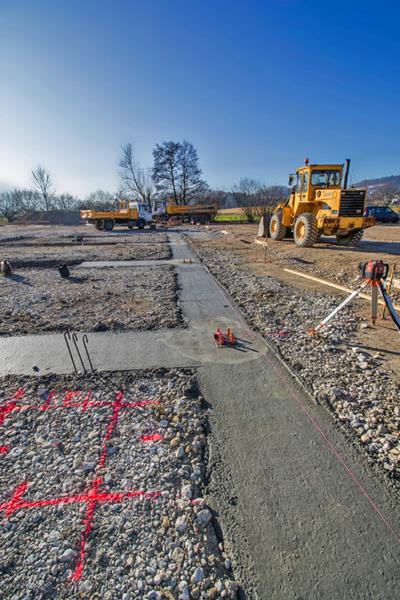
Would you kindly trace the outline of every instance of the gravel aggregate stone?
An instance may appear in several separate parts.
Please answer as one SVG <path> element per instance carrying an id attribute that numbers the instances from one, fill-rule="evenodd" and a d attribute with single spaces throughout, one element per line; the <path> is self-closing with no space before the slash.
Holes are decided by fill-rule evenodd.
<path id="1" fill-rule="evenodd" d="M 104 260 L 137 260 L 170 259 L 171 251 L 165 233 L 153 234 L 144 232 L 137 235 L 132 234 L 102 235 L 79 233 L 62 235 L 49 232 L 46 236 L 41 232 L 37 235 L 27 235 L 9 239 L 0 239 L 0 252 L 1 256 L 10 260 L 14 268 L 27 267 L 47 267 L 56 266 L 61 263 L 78 264 L 83 261 Z"/>
<path id="2" fill-rule="evenodd" d="M 181 369 L 125 372 L 102 375 L 31 378 L 10 376 L 2 380 L 0 390 L 0 443 L 9 448 L 1 457 L 0 510 L 4 518 L 0 536 L 0 597 L 18 600 L 68 598 L 131 599 L 236 598 L 238 588 L 231 575 L 229 561 L 215 533 L 211 514 L 202 495 L 207 457 L 207 415 L 193 370 Z M 178 439 L 185 453 L 178 458 L 170 441 Z M 65 498 L 61 504 L 43 504 L 43 500 Z M 16 490 L 24 481 L 27 486 L 17 498 Z M 76 572 L 84 550 L 80 577 Z M 158 434 L 154 441 L 145 441 L 150 434 Z M 23 502 L 32 502 L 35 506 L 25 506 Z M 91 523 L 86 538 L 87 520 Z"/>
<path id="3" fill-rule="evenodd" d="M 57 269 L 19 269 L 17 274 L 0 279 L 0 301 L 2 308 L 2 318 L 0 326 L 0 335 L 16 335 L 49 332 L 58 332 L 70 329 L 80 331 L 120 331 L 158 329 L 183 325 L 182 316 L 177 301 L 177 281 L 175 268 L 168 266 L 104 269 L 87 268 L 83 270 L 70 267 L 71 276 L 67 279 L 62 279 Z"/>

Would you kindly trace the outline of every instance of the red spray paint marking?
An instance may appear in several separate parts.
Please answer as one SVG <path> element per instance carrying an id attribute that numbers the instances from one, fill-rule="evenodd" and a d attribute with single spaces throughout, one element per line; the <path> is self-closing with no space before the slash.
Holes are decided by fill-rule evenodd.
<path id="1" fill-rule="evenodd" d="M 145 443 L 148 442 L 154 442 L 163 440 L 163 436 L 158 433 L 153 433 L 155 434 L 147 434 L 141 435 L 139 439 L 140 441 Z"/>
<path id="2" fill-rule="evenodd" d="M 75 398 L 80 398 L 81 394 L 81 391 L 77 390 L 79 391 L 69 390 L 71 391 L 66 391 L 63 401 L 63 405 L 64 407 L 68 407 L 71 403 L 71 401 Z"/>
<path id="3" fill-rule="evenodd" d="M 89 403 L 92 395 L 92 390 L 89 390 L 86 395 L 82 404 L 82 412 L 86 412 L 87 408 L 89 407 Z"/>
<path id="4" fill-rule="evenodd" d="M 104 479 L 100 477 L 93 481 L 91 489 L 89 490 L 85 517 L 83 523 L 84 527 L 82 532 L 79 550 L 79 558 L 74 571 L 71 577 L 73 581 L 79 580 L 82 576 L 86 552 L 86 547 L 88 539 L 92 531 L 94 514 L 98 501 L 103 495 L 98 491 Z M 100 470 L 104 468 L 107 458 L 108 448 L 108 444 L 117 425 L 120 412 L 124 405 L 122 392 L 118 392 L 116 400 L 113 404 L 113 411 L 104 437 L 101 451 L 98 463 L 95 470 L 96 474 Z M 115 494 L 111 494 L 115 501 L 121 502 L 124 497 L 128 497 L 137 496 L 141 492 L 133 491 L 127 492 L 128 496 L 123 493 Z M 109 498 L 109 494 L 104 495 Z"/>
<path id="5" fill-rule="evenodd" d="M 39 408 L 39 410 L 43 411 L 47 410 L 50 407 L 55 394 L 55 391 L 50 391 L 45 401 Z"/>
<path id="6" fill-rule="evenodd" d="M 18 510 L 36 508 L 40 508 L 48 506 L 53 506 L 75 504 L 82 504 L 95 502 L 97 504 L 120 503 L 126 499 L 144 497 L 147 499 L 155 499 L 160 496 L 160 492 L 146 492 L 143 490 L 129 490 L 121 492 L 99 492 L 98 488 L 103 481 L 101 477 L 94 481 L 92 486 L 87 493 L 68 496 L 63 496 L 33 501 L 21 500 L 29 486 L 28 482 L 23 482 L 17 487 L 11 500 L 0 504 L 0 511 L 5 511 L 5 515 L 9 516 Z"/>
<path id="7" fill-rule="evenodd" d="M 104 467 L 107 457 L 108 443 L 117 424 L 118 418 L 123 402 L 123 396 L 122 392 L 117 392 L 117 399 L 114 404 L 113 412 L 104 437 L 102 448 L 98 464 L 96 468 L 96 472 Z"/>
<path id="8" fill-rule="evenodd" d="M 81 391 L 67 391 L 64 397 L 62 405 L 51 404 L 56 393 L 55 390 L 49 392 L 48 397 L 42 405 L 19 405 L 14 399 L 21 399 L 25 394 L 24 390 L 19 389 L 5 405 L 0 405 L 0 426 L 2 426 L 8 415 L 15 411 L 28 410 L 38 410 L 42 411 L 53 410 L 59 410 L 77 408 L 81 408 L 84 413 L 88 408 L 109 406 L 114 408 L 116 401 L 102 401 L 90 400 L 93 391 L 89 390 L 82 402 L 72 402 L 70 399 L 83 396 Z M 159 404 L 158 400 L 142 400 L 144 401 L 126 402 L 122 402 L 120 408 L 139 408 L 154 404 Z"/>
<path id="9" fill-rule="evenodd" d="M 104 503 L 119 503 L 126 499 L 143 496 L 152 500 L 159 496 L 159 492 L 146 492 L 142 490 L 134 490 L 110 493 L 99 491 L 104 479 L 100 477 L 95 477 L 87 493 L 83 494 L 64 496 L 32 501 L 22 499 L 28 487 L 28 482 L 23 482 L 17 487 L 10 501 L 0 503 L 0 511 L 4 511 L 6 518 L 21 509 L 26 509 L 49 506 L 79 503 L 87 505 L 83 522 L 83 529 L 79 545 L 79 558 L 72 576 L 72 580 L 79 580 L 83 572 L 87 542 L 93 528 L 93 521 L 96 505 Z M 59 406 L 51 403 L 56 392 L 50 392 L 44 404 L 37 406 L 33 405 L 21 406 L 14 401 L 9 402 L 4 406 L 0 408 L 0 425 L 12 411 L 19 411 L 23 408 L 44 411 L 58 409 L 82 408 L 85 412 L 89 407 L 102 406 L 109 406 L 113 409 L 106 429 L 98 462 L 95 469 L 95 473 L 104 468 L 107 458 L 109 443 L 117 425 L 121 409 L 140 408 L 154 404 L 160 404 L 155 400 L 150 400 L 131 402 L 124 402 L 122 392 L 118 392 L 115 401 L 91 401 L 92 393 L 90 389 L 82 402 L 71 402 L 71 398 L 82 397 L 81 392 L 72 392 L 64 396 L 63 404 Z M 18 397 L 25 395 L 18 392 Z"/>
<path id="10" fill-rule="evenodd" d="M 5 516 L 8 517 L 12 515 L 18 508 L 21 501 L 20 500 L 24 494 L 28 486 L 28 482 L 22 482 L 16 489 L 13 496 L 10 501 L 6 504 L 4 508 L 5 512 Z"/>
<path id="11" fill-rule="evenodd" d="M 0 445 L 0 454 L 2 454 L 4 455 L 8 453 L 10 449 L 10 446 L 4 445 Z"/>

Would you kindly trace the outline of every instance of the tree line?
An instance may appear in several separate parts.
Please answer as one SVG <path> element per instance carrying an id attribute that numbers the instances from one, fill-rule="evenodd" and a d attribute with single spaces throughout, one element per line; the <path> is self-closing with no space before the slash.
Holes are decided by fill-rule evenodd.
<path id="1" fill-rule="evenodd" d="M 95 209 L 100 210 L 108 210 L 115 207 L 115 199 L 135 199 L 153 206 L 157 200 L 171 199 L 177 204 L 183 204 L 203 202 L 214 202 L 223 207 L 228 203 L 242 208 L 247 220 L 252 221 L 258 213 L 253 207 L 264 212 L 266 207 L 281 199 L 285 188 L 278 186 L 268 186 L 252 178 L 244 177 L 229 190 L 216 190 L 211 188 L 203 177 L 199 162 L 197 149 L 187 139 L 181 142 L 165 141 L 156 145 L 153 151 L 153 166 L 149 168 L 142 168 L 137 159 L 132 144 L 128 143 L 123 146 L 118 164 L 120 184 L 117 194 L 102 190 L 93 192 L 83 199 L 67 193 L 57 194 L 51 175 L 41 164 L 32 171 L 32 185 L 30 189 L 15 189 L 0 193 L 0 216 L 11 222 L 21 214 L 32 211 Z"/>

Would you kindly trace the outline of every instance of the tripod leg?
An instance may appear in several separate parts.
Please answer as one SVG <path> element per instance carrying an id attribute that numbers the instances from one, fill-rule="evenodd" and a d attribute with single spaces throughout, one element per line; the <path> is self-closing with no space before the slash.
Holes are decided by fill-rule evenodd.
<path id="1" fill-rule="evenodd" d="M 377 319 L 378 307 L 378 287 L 372 283 L 371 288 L 371 319 L 373 324 L 375 325 Z"/>
<path id="2" fill-rule="evenodd" d="M 311 333 L 315 333 L 326 325 L 336 314 L 356 297 L 368 284 L 368 282 L 364 282 L 359 289 L 353 292 L 337 307 L 322 321 L 318 324 L 316 328 L 311 331 Z"/>
<path id="3" fill-rule="evenodd" d="M 385 282 L 381 280 L 379 284 L 379 290 L 384 301 L 385 301 L 385 305 L 388 309 L 390 315 L 399 333 L 400 333 L 400 317 L 396 311 L 391 300 L 391 299 L 386 290 Z"/>

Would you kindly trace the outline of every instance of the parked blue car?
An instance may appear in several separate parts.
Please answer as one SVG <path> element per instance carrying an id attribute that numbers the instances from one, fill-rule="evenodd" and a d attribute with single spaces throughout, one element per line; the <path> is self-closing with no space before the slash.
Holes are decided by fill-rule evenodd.
<path id="1" fill-rule="evenodd" d="M 392 209 L 388 207 L 382 206 L 367 206 L 363 215 L 368 216 L 374 216 L 377 222 L 388 223 L 398 223 L 400 219 L 400 215 Z"/>

